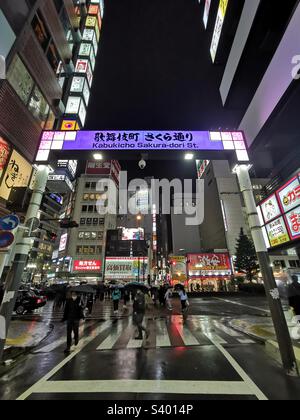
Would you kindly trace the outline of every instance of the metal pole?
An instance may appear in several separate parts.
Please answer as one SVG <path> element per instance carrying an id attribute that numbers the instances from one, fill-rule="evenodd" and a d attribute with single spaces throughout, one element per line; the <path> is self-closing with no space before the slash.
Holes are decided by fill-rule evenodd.
<path id="1" fill-rule="evenodd" d="M 138 254 L 138 284 L 140 281 L 140 257 Z"/>
<path id="2" fill-rule="evenodd" d="M 33 244 L 33 239 L 30 237 L 32 233 L 26 234 L 20 230 L 19 230 L 17 235 L 15 249 L 15 257 L 10 271 L 7 278 L 3 300 L 0 310 L 0 361 L 2 360 L 4 348 L 11 319 L 14 308 L 18 290 L 19 290 L 24 270 L 27 263 L 29 253 Z M 33 192 L 28 209 L 25 222 L 32 218 L 36 218 L 41 205 L 47 182 L 50 171 L 50 167 L 41 165 L 38 168 Z"/>
<path id="3" fill-rule="evenodd" d="M 251 230 L 254 243 L 267 295 L 273 321 L 278 342 L 283 365 L 288 375 L 299 375 L 297 363 L 291 338 L 282 306 L 278 288 L 275 279 L 263 234 L 254 197 L 252 185 L 248 170 L 248 166 L 244 165 L 240 165 L 237 169 L 237 175 L 247 211 L 248 219 Z"/>

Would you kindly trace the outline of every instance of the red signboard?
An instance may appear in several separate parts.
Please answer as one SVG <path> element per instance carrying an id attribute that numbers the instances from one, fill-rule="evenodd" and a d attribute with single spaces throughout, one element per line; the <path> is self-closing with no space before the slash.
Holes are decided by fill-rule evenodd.
<path id="1" fill-rule="evenodd" d="M 74 263 L 74 271 L 87 272 L 97 272 L 101 271 L 101 266 L 102 264 L 100 260 L 75 260 Z"/>
<path id="2" fill-rule="evenodd" d="M 220 275 L 230 275 L 232 272 L 230 258 L 228 253 L 209 253 L 205 254 L 190 254 L 187 256 L 188 262 L 188 270 L 190 276 L 209 275 L 216 275 L 217 273 Z"/>

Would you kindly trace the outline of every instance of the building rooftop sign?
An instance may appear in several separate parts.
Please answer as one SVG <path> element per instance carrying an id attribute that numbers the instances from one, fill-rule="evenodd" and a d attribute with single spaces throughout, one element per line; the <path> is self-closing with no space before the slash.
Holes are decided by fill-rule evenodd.
<path id="1" fill-rule="evenodd" d="M 80 151 L 142 151 L 140 152 L 153 151 L 213 151 L 219 152 L 231 151 L 235 153 L 237 162 L 249 162 L 249 158 L 243 133 L 242 131 L 227 132 L 191 131 L 83 131 L 44 131 L 42 134 L 40 145 L 35 162 L 48 162 L 51 151 L 61 152 Z"/>

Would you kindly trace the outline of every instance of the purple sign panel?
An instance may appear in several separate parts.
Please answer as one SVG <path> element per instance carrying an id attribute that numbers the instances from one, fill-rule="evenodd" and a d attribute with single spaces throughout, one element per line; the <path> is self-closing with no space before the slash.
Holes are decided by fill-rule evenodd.
<path id="1" fill-rule="evenodd" d="M 38 162 L 44 162 L 48 160 L 51 150 L 59 151 L 103 151 L 107 150 L 118 151 L 135 150 L 144 151 L 160 151 L 167 150 L 190 151 L 224 151 L 231 150 L 236 153 L 238 161 L 248 162 L 249 159 L 245 143 L 244 137 L 242 132 L 219 132 L 197 131 L 86 131 L 45 131 L 43 132 L 39 149 L 36 160 Z"/>

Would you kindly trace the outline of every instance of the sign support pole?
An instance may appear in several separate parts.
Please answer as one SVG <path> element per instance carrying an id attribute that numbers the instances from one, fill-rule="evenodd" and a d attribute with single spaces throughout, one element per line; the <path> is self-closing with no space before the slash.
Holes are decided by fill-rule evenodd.
<path id="1" fill-rule="evenodd" d="M 243 195 L 247 211 L 248 218 L 257 255 L 264 283 L 269 304 L 277 338 L 283 366 L 287 374 L 293 376 L 299 375 L 299 372 L 292 342 L 282 306 L 279 292 L 271 265 L 257 211 L 256 203 L 254 198 L 253 189 L 247 165 L 239 165 L 236 171 L 240 186 L 240 189 Z"/>
<path id="2" fill-rule="evenodd" d="M 10 271 L 8 275 L 5 287 L 5 291 L 0 311 L 0 362 L 2 359 L 7 335 L 19 288 L 21 283 L 23 273 L 26 266 L 29 254 L 33 244 L 30 229 L 28 234 L 21 230 L 19 230 L 17 236 L 15 248 L 15 257 Z M 39 165 L 37 173 L 33 193 L 31 198 L 26 217 L 26 222 L 29 220 L 37 217 L 42 201 L 48 179 L 50 168 L 47 166 Z"/>

